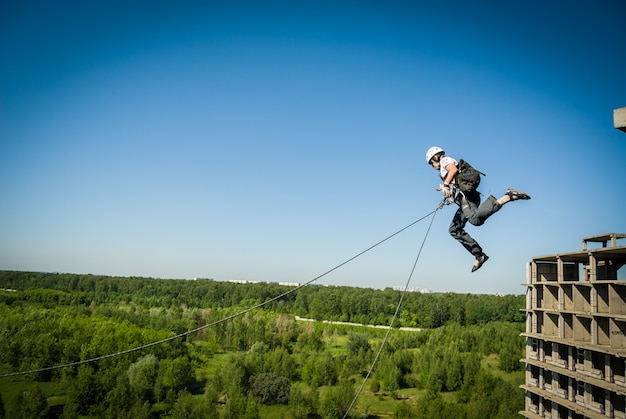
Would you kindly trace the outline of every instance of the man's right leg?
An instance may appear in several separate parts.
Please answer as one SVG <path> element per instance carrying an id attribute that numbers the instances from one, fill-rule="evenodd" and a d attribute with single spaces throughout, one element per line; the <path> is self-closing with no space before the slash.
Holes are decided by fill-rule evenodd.
<path id="1" fill-rule="evenodd" d="M 467 250 L 476 257 L 471 271 L 473 272 L 480 268 L 488 259 L 488 255 L 484 254 L 480 246 L 464 229 L 468 219 L 464 216 L 462 208 L 459 208 L 455 214 L 449 228 L 450 235 L 462 245 Z"/>
<path id="2" fill-rule="evenodd" d="M 456 240 L 469 252 L 476 257 L 477 257 L 483 254 L 482 249 L 480 246 L 464 229 L 468 219 L 465 217 L 461 208 L 456 211 L 449 228 L 449 234 Z"/>

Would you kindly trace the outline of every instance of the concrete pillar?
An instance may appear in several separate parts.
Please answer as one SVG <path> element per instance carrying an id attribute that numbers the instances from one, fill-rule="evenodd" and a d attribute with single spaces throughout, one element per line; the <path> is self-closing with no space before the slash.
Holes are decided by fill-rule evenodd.
<path id="1" fill-rule="evenodd" d="M 597 279 L 597 260 L 593 254 L 589 253 L 589 281 L 596 281 Z"/>
<path id="2" fill-rule="evenodd" d="M 605 416 L 612 418 L 614 417 L 614 411 L 613 404 L 611 398 L 611 393 L 609 390 L 605 390 L 604 406 Z"/>
<path id="3" fill-rule="evenodd" d="M 626 107 L 622 107 L 624 108 L 618 108 L 613 111 L 614 125 L 615 128 L 620 130 L 624 132 L 626 132 Z"/>
<path id="4" fill-rule="evenodd" d="M 605 359 L 604 364 L 605 374 L 604 372 L 605 377 L 605 381 L 612 383 L 614 382 L 613 371 L 612 366 L 611 357 L 609 354 L 605 354 Z"/>

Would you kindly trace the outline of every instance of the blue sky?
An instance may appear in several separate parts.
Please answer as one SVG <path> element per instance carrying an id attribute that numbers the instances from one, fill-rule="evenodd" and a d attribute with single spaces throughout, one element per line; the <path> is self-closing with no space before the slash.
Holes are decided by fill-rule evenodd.
<path id="1" fill-rule="evenodd" d="M 0 269 L 7 269 L 168 278 L 204 278 L 307 282 L 437 208 L 440 198 L 437 173 L 424 163 L 425 149 L 436 144 L 487 173 L 479 190 L 500 197 L 509 186 L 528 192 L 533 200 L 509 204 L 480 227 L 467 227 L 491 258 L 480 271 L 469 273 L 474 259 L 447 232 L 454 206 L 438 211 L 409 286 L 437 291 L 524 293 L 525 265 L 533 256 L 580 250 L 582 237 L 609 232 L 626 233 L 623 161 L 626 156 L 626 134 L 613 128 L 613 109 L 626 106 L 625 5 L 623 1 L 469 2 L 452 0 L 447 2 L 307 2 L 3 2 L 0 6 L 0 199 Z M 380 287 L 405 285 L 429 223 L 430 217 L 319 281 L 323 284 Z"/>

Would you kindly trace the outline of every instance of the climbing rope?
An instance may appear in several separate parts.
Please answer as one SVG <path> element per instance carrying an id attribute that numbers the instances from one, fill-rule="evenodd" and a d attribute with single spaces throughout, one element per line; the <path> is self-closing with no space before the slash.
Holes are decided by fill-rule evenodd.
<path id="1" fill-rule="evenodd" d="M 444 198 L 439 205 L 436 210 L 433 211 L 431 220 L 423 240 L 421 244 L 412 268 L 400 297 L 393 316 L 382 342 L 374 359 L 354 398 L 345 413 L 343 417 L 345 419 L 353 407 L 361 393 L 367 381 L 371 375 L 379 359 L 385 344 L 389 336 L 399 312 L 404 298 L 406 294 L 412 277 L 420 257 L 422 251 L 435 217 L 437 211 L 452 202 Z"/>
<path id="2" fill-rule="evenodd" d="M 233 319 L 278 300 L 312 283 L 338 269 L 399 234 L 432 215 L 443 206 L 444 200 L 438 208 L 426 215 L 402 228 L 352 257 L 320 275 L 308 281 L 277 296 L 238 312 L 213 322 L 179 334 L 163 339 L 125 350 L 84 360 L 53 366 L 31 370 L 4 374 L 0 374 L 0 378 L 38 373 L 87 364 L 131 353 L 155 346 L 190 335 L 202 330 Z M 397 314 L 397 309 L 394 315 L 394 321 Z"/>

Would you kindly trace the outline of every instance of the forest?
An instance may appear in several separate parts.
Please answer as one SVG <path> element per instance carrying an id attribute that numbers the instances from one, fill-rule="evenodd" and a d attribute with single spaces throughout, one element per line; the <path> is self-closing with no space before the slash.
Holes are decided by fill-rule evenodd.
<path id="1" fill-rule="evenodd" d="M 380 349 L 401 296 L 401 291 L 348 287 L 307 286 L 298 288 L 269 283 L 241 284 L 204 279 L 184 280 L 30 272 L 0 271 L 0 418 L 62 417 L 67 418 L 492 418 L 518 417 L 524 404 L 522 363 L 525 295 L 422 294 L 407 293 L 386 342 Z"/>

